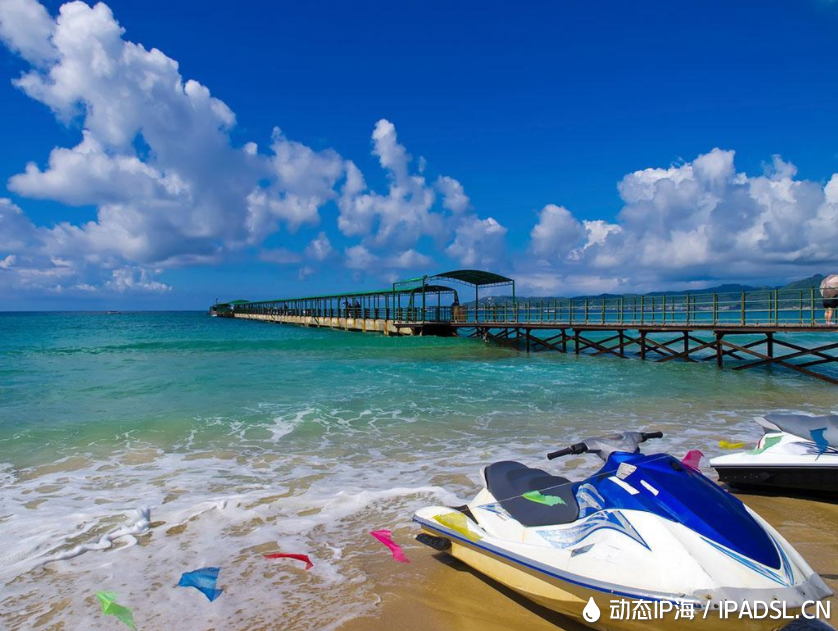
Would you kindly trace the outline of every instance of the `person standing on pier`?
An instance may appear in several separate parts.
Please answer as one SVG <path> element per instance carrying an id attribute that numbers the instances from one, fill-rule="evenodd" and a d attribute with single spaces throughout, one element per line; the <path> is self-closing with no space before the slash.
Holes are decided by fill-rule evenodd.
<path id="1" fill-rule="evenodd" d="M 825 277 L 820 285 L 820 289 L 823 299 L 823 306 L 825 310 L 825 321 L 827 325 L 832 325 L 834 312 L 838 305 L 838 274 L 833 274 Z"/>

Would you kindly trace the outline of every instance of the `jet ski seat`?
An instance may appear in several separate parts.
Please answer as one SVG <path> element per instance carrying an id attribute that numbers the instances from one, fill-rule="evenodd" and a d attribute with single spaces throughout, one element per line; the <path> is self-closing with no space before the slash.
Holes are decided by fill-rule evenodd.
<path id="1" fill-rule="evenodd" d="M 540 469 L 532 468 L 515 461 L 501 461 L 485 467 L 484 474 L 488 489 L 510 515 L 526 527 L 536 527 L 571 523 L 578 519 L 579 510 L 572 484 L 567 478 L 552 475 Z M 523 494 L 539 490 L 542 495 L 559 497 L 561 501 L 552 506 L 525 498 Z"/>

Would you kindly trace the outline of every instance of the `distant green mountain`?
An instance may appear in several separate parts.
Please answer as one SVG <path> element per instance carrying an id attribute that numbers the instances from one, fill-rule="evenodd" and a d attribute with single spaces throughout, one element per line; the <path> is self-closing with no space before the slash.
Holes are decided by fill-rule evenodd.
<path id="1" fill-rule="evenodd" d="M 815 274 L 814 276 L 790 283 L 780 288 L 781 289 L 797 290 L 802 289 L 819 288 L 821 283 L 825 276 L 821 274 Z"/>
<path id="2" fill-rule="evenodd" d="M 817 289 L 825 276 L 821 274 L 816 275 L 779 286 L 756 286 L 728 283 L 702 289 L 678 290 L 669 291 L 651 292 L 642 295 L 648 296 L 679 295 L 689 294 L 694 295 L 718 293 L 736 293 L 760 290 L 808 290 L 812 288 Z M 480 305 L 503 304 L 512 301 L 512 295 L 499 295 L 480 298 Z M 548 301 L 569 298 L 565 296 L 517 296 L 517 302 L 531 302 Z M 575 299 L 597 298 L 596 299 L 634 296 L 638 296 L 642 294 L 611 294 L 607 294 L 571 296 Z M 470 301 L 462 304 L 473 305 L 475 301 Z"/>
<path id="3" fill-rule="evenodd" d="M 694 295 L 718 293 L 739 293 L 743 291 L 753 291 L 759 289 L 773 289 L 772 287 L 762 286 L 762 287 L 737 284 L 724 284 L 703 289 L 698 289 L 671 291 L 653 292 L 646 294 L 648 296 L 673 295 L 682 295 L 687 294 Z"/>

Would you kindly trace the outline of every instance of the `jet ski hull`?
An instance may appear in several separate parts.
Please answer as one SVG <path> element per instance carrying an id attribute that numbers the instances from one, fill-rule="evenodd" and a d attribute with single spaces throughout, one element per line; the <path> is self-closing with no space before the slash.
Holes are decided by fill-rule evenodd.
<path id="1" fill-rule="evenodd" d="M 810 417 L 799 415 L 769 415 L 757 421 L 766 432 L 760 439 L 755 449 L 711 458 L 710 464 L 718 473 L 720 480 L 735 488 L 747 490 L 769 491 L 834 497 L 838 496 L 838 448 L 826 439 L 835 437 L 830 432 L 838 432 L 831 417 Z M 800 434 L 793 434 L 779 429 L 778 425 L 794 427 Z"/>
<path id="2" fill-rule="evenodd" d="M 474 542 L 447 529 L 422 519 L 415 519 L 420 525 L 423 533 L 451 541 L 446 552 L 481 574 L 490 578 L 543 607 L 603 631 L 647 631 L 652 626 L 657 625 L 670 631 L 775 631 L 789 624 L 791 620 L 761 620 L 732 617 L 722 620 L 717 611 L 712 611 L 704 618 L 702 609 L 696 608 L 694 618 L 676 618 L 675 609 L 656 619 L 610 620 L 612 602 L 626 601 L 629 607 L 623 611 L 635 611 L 636 602 L 650 603 L 651 599 L 630 594 L 594 589 L 583 582 L 564 578 L 545 572 L 521 559 L 516 558 L 481 541 Z M 591 623 L 585 620 L 582 614 L 592 597 L 600 612 L 599 621 Z M 797 615 L 800 610 L 789 608 L 785 614 L 790 617 Z M 674 594 L 670 603 L 678 600 Z"/>
<path id="3" fill-rule="evenodd" d="M 832 467 L 819 467 L 769 466 L 761 465 L 749 466 L 745 465 L 729 466 L 714 464 L 720 480 L 737 489 L 764 491 L 778 490 L 831 497 L 838 496 L 838 466 Z"/>

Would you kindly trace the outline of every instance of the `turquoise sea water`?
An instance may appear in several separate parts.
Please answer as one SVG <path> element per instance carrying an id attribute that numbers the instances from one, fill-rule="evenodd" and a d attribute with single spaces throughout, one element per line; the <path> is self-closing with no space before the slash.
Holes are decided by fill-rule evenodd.
<path id="1" fill-rule="evenodd" d="M 590 435 L 624 429 L 661 429 L 667 435 L 658 447 L 679 454 L 693 447 L 715 456 L 719 439 L 755 441 L 761 432 L 751 419 L 768 411 L 787 410 L 822 413 L 838 411 L 838 388 L 784 371 L 721 372 L 711 365 L 668 364 L 546 353 L 528 355 L 469 339 L 397 338 L 212 318 L 200 313 L 79 313 L 11 314 L 0 314 L 0 586 L 0 617 L 12 628 L 46 628 L 61 621 L 69 628 L 111 628 L 88 600 L 97 589 L 114 589 L 141 612 L 147 628 L 207 628 L 207 617 L 224 628 L 253 628 L 282 616 L 287 628 L 322 629 L 373 607 L 379 598 L 366 580 L 363 555 L 381 553 L 366 531 L 390 527 L 409 546 L 411 511 L 425 503 L 465 499 L 476 490 L 480 465 L 511 457 L 543 466 L 543 453 Z M 183 571 L 207 565 L 222 565 L 225 595 L 210 608 L 171 586 Z M 260 552 L 279 550 L 312 554 L 316 567 L 306 575 L 292 567 L 254 570 Z M 581 473 L 597 463 L 578 457 L 556 466 Z M 275 599 L 273 610 L 241 605 Z"/>

